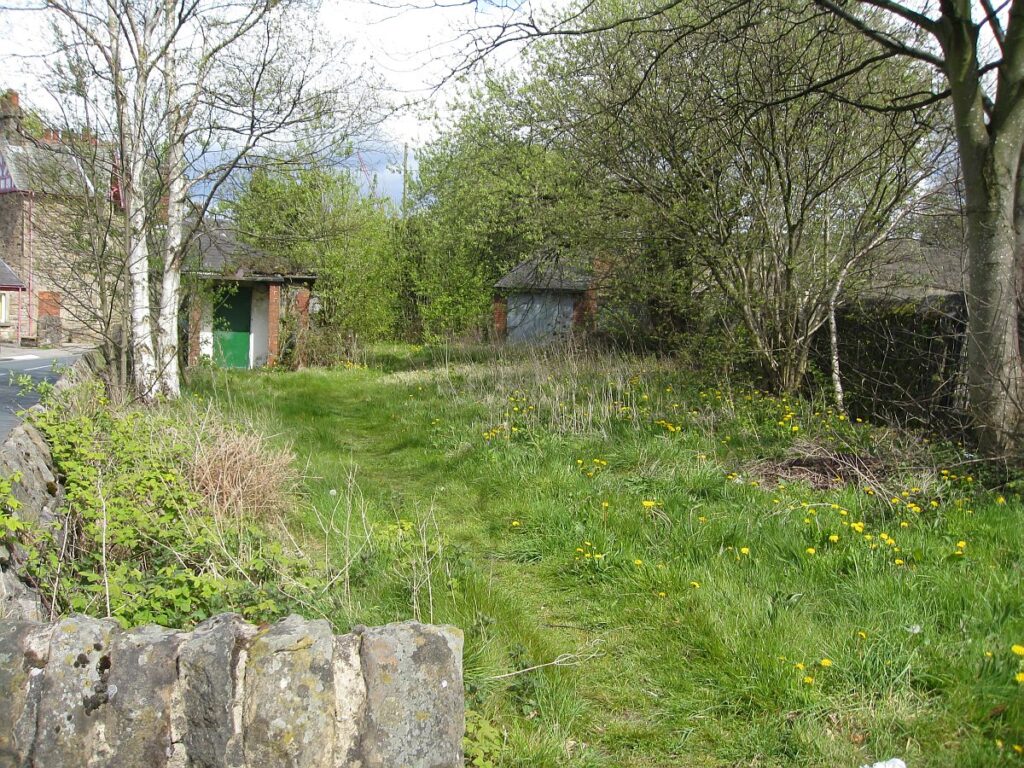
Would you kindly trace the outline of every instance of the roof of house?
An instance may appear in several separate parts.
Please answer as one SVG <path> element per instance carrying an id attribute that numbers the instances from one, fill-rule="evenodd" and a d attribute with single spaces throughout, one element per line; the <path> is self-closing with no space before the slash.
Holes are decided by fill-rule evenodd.
<path id="1" fill-rule="evenodd" d="M 316 279 L 315 275 L 295 270 L 276 262 L 271 255 L 260 249 L 240 241 L 229 222 L 211 220 L 203 223 L 194 236 L 193 251 L 198 257 L 193 259 L 194 267 L 185 270 L 202 278 L 233 281 L 278 283 L 293 282 L 312 282 Z"/>
<path id="2" fill-rule="evenodd" d="M 61 144 L 14 143 L 0 139 L 0 192 L 31 192 L 62 195 L 79 195 L 92 193 L 94 188 L 77 157 Z"/>
<path id="3" fill-rule="evenodd" d="M 518 265 L 498 281 L 494 287 L 499 290 L 514 291 L 583 292 L 591 286 L 592 276 L 585 270 L 565 260 L 552 252 L 545 252 Z"/>
<path id="4" fill-rule="evenodd" d="M 25 285 L 7 263 L 0 259 L 0 290 L 7 291 L 22 291 L 27 290 Z"/>

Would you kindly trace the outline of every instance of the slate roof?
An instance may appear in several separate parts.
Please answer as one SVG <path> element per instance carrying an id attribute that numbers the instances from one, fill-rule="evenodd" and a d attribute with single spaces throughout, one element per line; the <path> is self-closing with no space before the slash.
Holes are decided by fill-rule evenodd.
<path id="1" fill-rule="evenodd" d="M 76 157 L 58 144 L 46 145 L 0 141 L 0 192 L 20 191 L 64 195 L 80 195 L 91 193 L 94 188 Z"/>
<path id="2" fill-rule="evenodd" d="M 25 285 L 7 263 L 0 259 L 0 290 L 9 291 L 22 291 L 27 290 Z"/>
<path id="3" fill-rule="evenodd" d="M 588 272 L 553 253 L 548 252 L 523 262 L 518 265 L 495 284 L 496 289 L 507 291 L 568 292 L 584 292 L 591 286 L 592 278 Z"/>
<path id="4" fill-rule="evenodd" d="M 229 222 L 210 220 L 203 223 L 194 236 L 192 249 L 195 256 L 192 261 L 193 267 L 186 270 L 199 276 L 214 279 L 259 282 L 311 282 L 315 280 L 315 275 L 295 271 L 275 262 L 272 256 L 266 252 L 240 241 Z"/>

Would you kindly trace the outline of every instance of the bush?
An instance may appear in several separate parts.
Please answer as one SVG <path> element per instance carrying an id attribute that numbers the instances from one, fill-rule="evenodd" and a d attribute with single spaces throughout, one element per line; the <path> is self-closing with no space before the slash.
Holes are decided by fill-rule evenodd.
<path id="1" fill-rule="evenodd" d="M 287 492 L 286 455 L 268 450 L 263 438 L 244 435 L 228 427 L 213 410 L 184 412 L 168 407 L 149 409 L 110 406 L 100 382 L 88 381 L 44 394 L 45 409 L 31 417 L 50 442 L 57 468 L 67 492 L 59 530 L 35 533 L 36 547 L 28 566 L 55 613 L 74 612 L 113 617 L 125 626 L 149 623 L 185 628 L 221 611 L 237 611 L 254 621 L 269 621 L 288 613 L 319 580 L 299 554 L 288 550 L 273 518 Z"/>

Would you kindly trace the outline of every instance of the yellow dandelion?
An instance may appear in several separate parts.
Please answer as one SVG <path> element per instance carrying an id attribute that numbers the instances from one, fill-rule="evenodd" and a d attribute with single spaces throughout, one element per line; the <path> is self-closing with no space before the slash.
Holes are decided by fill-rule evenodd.
<path id="1" fill-rule="evenodd" d="M 643 500 L 642 503 L 643 507 L 649 509 L 655 507 L 657 504 L 657 502 L 653 500 Z"/>
<path id="2" fill-rule="evenodd" d="M 1016 655 L 1020 656 L 1024 656 L 1024 645 L 1019 644 L 1015 644 L 1011 646 L 1011 652 Z"/>
<path id="3" fill-rule="evenodd" d="M 745 546 L 741 547 L 739 551 L 741 555 L 749 555 L 750 553 L 750 548 Z"/>
<path id="4" fill-rule="evenodd" d="M 965 549 L 967 546 L 967 542 L 962 540 L 956 543 L 956 546 L 961 549 Z"/>
<path id="5" fill-rule="evenodd" d="M 658 597 L 660 598 L 664 598 L 666 597 L 666 593 L 663 591 L 662 591 L 658 593 Z"/>
<path id="6" fill-rule="evenodd" d="M 639 559 L 636 559 L 633 561 L 634 565 L 638 567 L 643 565 L 643 561 Z"/>
<path id="7" fill-rule="evenodd" d="M 898 566 L 900 566 L 905 564 L 904 560 L 899 558 L 895 558 L 894 563 Z"/>
<path id="8" fill-rule="evenodd" d="M 813 685 L 814 681 L 814 677 L 812 676 L 805 676 L 803 679 L 803 683 L 807 685 Z"/>
<path id="9" fill-rule="evenodd" d="M 868 636 L 866 632 L 864 631 L 858 631 L 857 635 L 860 639 L 865 640 L 866 640 Z"/>
<path id="10" fill-rule="evenodd" d="M 1022 672 L 1017 672 L 1015 676 L 1015 680 L 1017 683 L 1024 684 L 1024 671 L 1020 671 Z"/>
<path id="11" fill-rule="evenodd" d="M 827 658 L 823 658 L 819 663 L 821 667 L 827 668 L 832 666 L 833 662 Z"/>
<path id="12" fill-rule="evenodd" d="M 700 588 L 701 584 L 699 582 L 695 581 L 690 581 L 690 586 L 695 589 Z"/>
<path id="13" fill-rule="evenodd" d="M 812 555 L 816 554 L 816 549 L 813 547 L 807 547 L 805 551 L 808 555 Z"/>
<path id="14" fill-rule="evenodd" d="M 805 669 L 805 665 L 801 662 L 798 662 L 794 664 L 795 669 L 801 671 Z"/>
<path id="15" fill-rule="evenodd" d="M 834 543 L 838 543 L 840 539 L 840 537 L 836 534 L 831 534 L 828 538 L 829 542 Z"/>
<path id="16" fill-rule="evenodd" d="M 998 505 L 1003 505 L 1007 502 L 1006 501 L 1004 496 L 998 496 L 994 502 Z"/>
<path id="17" fill-rule="evenodd" d="M 513 528 L 514 527 L 518 527 L 521 526 L 521 522 L 517 520 L 513 520 L 511 524 Z"/>

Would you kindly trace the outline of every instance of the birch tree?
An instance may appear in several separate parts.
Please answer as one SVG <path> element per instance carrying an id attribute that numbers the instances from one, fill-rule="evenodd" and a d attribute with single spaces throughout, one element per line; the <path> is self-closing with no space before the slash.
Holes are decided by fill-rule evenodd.
<path id="1" fill-rule="evenodd" d="M 373 96 L 375 84 L 366 76 L 335 66 L 344 62 L 345 47 L 330 44 L 315 32 L 316 4 L 300 0 L 261 2 L 246 0 L 48 0 L 59 49 L 91 63 L 92 88 L 81 108 L 108 114 L 109 133 L 100 139 L 111 143 L 118 162 L 113 195 L 122 212 L 134 386 L 142 400 L 179 394 L 178 351 L 181 268 L 197 228 L 232 176 L 269 161 L 270 151 L 285 143 L 301 146 L 306 157 L 328 157 L 344 151 L 346 143 L 364 133 L 379 115 Z"/>

